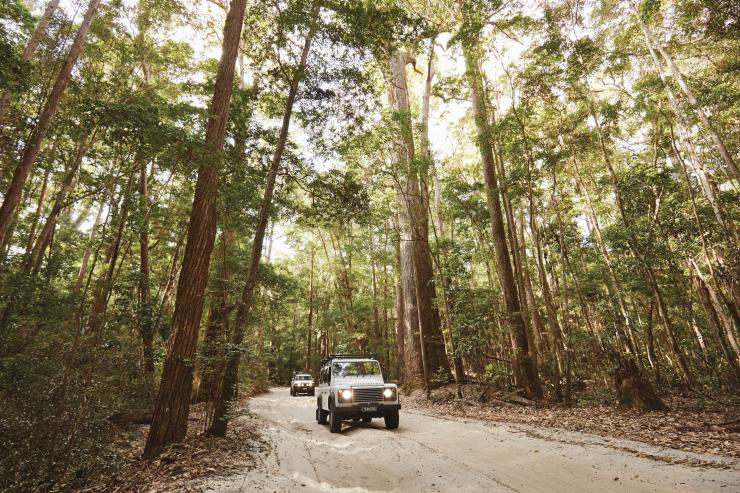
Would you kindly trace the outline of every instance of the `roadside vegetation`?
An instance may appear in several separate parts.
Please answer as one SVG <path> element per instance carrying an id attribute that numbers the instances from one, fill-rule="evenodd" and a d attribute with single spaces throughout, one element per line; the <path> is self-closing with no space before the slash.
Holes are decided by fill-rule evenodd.
<path id="1" fill-rule="evenodd" d="M 65 491 L 84 487 L 117 469 L 130 481 L 152 481 L 167 465 L 203 454 L 250 454 L 239 439 L 260 443 L 239 400 L 289 382 L 295 370 L 316 374 L 322 356 L 344 352 L 377 354 L 387 381 L 397 382 L 415 408 L 458 415 L 553 425 L 662 443 L 656 426 L 664 417 L 691 422 L 669 428 L 667 446 L 737 457 L 740 381 L 740 168 L 739 22 L 736 2 L 687 0 L 488 1 L 478 0 L 212 0 L 204 3 L 175 0 L 5 0 L 0 9 L 0 491 Z M 598 412 L 617 423 L 611 430 L 597 423 Z M 222 472 L 218 460 L 197 475 Z"/>

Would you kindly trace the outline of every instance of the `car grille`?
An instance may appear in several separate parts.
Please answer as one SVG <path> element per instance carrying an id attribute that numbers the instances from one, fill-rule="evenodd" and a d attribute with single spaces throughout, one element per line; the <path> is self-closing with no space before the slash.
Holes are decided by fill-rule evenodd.
<path id="1" fill-rule="evenodd" d="M 353 401 L 357 403 L 374 402 L 378 402 L 383 400 L 383 388 L 353 388 Z"/>

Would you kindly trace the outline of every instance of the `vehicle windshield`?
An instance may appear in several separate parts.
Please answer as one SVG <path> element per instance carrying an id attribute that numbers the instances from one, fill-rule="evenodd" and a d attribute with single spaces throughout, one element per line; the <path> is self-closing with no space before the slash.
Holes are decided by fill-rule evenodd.
<path id="1" fill-rule="evenodd" d="M 334 376 L 344 377 L 347 376 L 381 376 L 381 373 L 379 365 L 377 361 L 365 361 L 361 362 L 334 362 L 332 372 Z"/>
<path id="2" fill-rule="evenodd" d="M 309 375 L 298 375 L 293 378 L 296 380 L 310 380 L 313 378 Z"/>

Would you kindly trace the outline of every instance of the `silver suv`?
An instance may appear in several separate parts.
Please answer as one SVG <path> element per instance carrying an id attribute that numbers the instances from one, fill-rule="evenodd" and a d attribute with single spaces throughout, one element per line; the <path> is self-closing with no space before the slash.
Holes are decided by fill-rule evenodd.
<path id="1" fill-rule="evenodd" d="M 385 384 L 377 357 L 366 355 L 329 355 L 322 360 L 319 378 L 316 418 L 320 425 L 329 422 L 331 433 L 341 432 L 341 421 L 350 419 L 368 424 L 373 418 L 384 418 L 386 429 L 396 429 L 399 425 L 399 411 L 401 407 L 396 384 Z"/>
<path id="2" fill-rule="evenodd" d="M 304 394 L 313 396 L 315 394 L 313 377 L 307 373 L 298 373 L 293 375 L 290 386 L 290 395 L 295 396 L 299 394 Z"/>

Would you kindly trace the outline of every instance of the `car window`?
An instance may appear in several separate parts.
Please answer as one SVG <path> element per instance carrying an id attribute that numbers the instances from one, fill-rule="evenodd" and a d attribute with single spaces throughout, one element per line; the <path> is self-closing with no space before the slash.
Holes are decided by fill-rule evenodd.
<path id="1" fill-rule="evenodd" d="M 377 361 L 367 361 L 363 362 L 334 362 L 332 366 L 332 374 L 339 377 L 350 376 L 380 376 L 381 374 L 379 365 Z"/>

